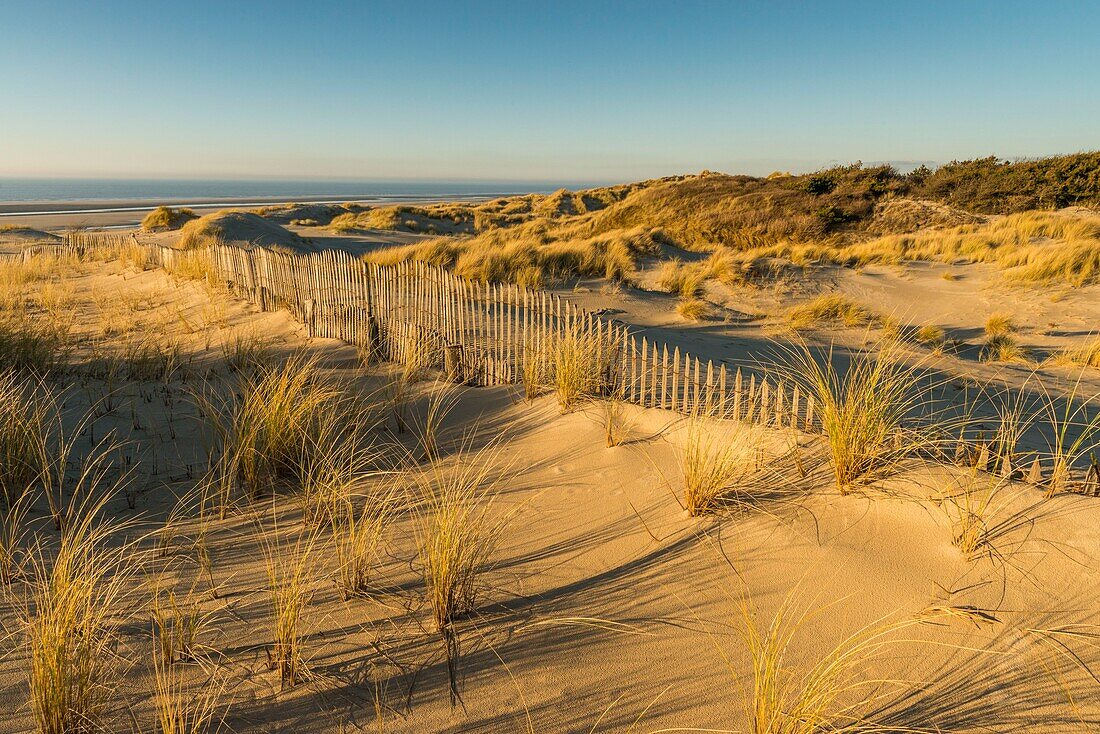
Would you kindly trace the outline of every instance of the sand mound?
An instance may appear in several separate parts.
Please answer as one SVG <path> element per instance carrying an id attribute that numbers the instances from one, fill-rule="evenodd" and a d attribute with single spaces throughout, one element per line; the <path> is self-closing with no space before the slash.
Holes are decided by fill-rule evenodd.
<path id="1" fill-rule="evenodd" d="M 178 229 L 190 221 L 198 217 L 192 210 L 184 208 L 173 208 L 166 206 L 159 206 L 143 218 L 141 225 L 142 230 L 147 232 L 168 231 Z"/>
<path id="2" fill-rule="evenodd" d="M 47 242 L 54 242 L 62 240 L 59 236 L 46 232 L 28 227 L 15 225 L 7 225 L 5 226 L 0 226 L 0 241 L 14 243 Z"/>
<path id="3" fill-rule="evenodd" d="M 286 249 L 298 252 L 307 252 L 313 249 L 309 242 L 279 225 L 256 214 L 244 211 L 219 211 L 188 222 L 181 230 L 182 234 L 179 245 L 185 248 L 198 247 L 218 241 L 227 243 L 248 244 L 277 249 Z"/>
<path id="4" fill-rule="evenodd" d="M 934 201 L 898 197 L 886 199 L 876 204 L 870 225 L 872 230 L 884 233 L 907 233 L 928 227 L 951 226 L 982 223 L 988 218 L 977 215 Z"/>

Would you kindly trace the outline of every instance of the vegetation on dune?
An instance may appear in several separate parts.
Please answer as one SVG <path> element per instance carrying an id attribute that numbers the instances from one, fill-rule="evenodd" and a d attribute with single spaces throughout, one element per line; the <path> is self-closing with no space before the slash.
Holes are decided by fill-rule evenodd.
<path id="1" fill-rule="evenodd" d="M 143 231 L 150 232 L 165 231 L 178 229 L 188 222 L 199 217 L 192 210 L 184 208 L 173 208 L 161 205 L 145 216 L 140 224 Z"/>
<path id="2" fill-rule="evenodd" d="M 547 277 L 628 276 L 642 257 L 665 257 L 664 247 L 715 253 L 716 264 L 703 278 L 726 277 L 731 284 L 754 282 L 779 260 L 800 264 L 823 262 L 847 266 L 920 260 L 987 262 L 998 265 L 1011 278 L 1028 281 L 1061 281 L 1079 285 L 1100 279 L 1100 217 L 1025 210 L 1055 208 L 1069 203 L 1092 204 L 1100 200 L 1100 152 L 1010 164 L 987 159 L 949 164 L 934 172 L 922 169 L 903 175 L 888 166 L 847 165 L 799 176 L 784 175 L 761 178 L 710 173 L 651 180 L 625 186 L 499 199 L 481 204 L 444 204 L 422 207 L 391 207 L 346 214 L 332 221 L 335 228 L 382 228 L 460 236 L 408 246 L 371 255 L 379 263 L 415 259 L 456 267 L 469 278 L 529 283 L 536 271 Z M 1013 199 L 1004 193 L 1023 177 L 1022 195 Z M 992 219 L 962 209 L 983 213 L 1009 213 L 1008 218 Z M 1070 194 L 1048 194 L 1055 181 Z M 625 251 L 608 243 L 628 242 Z"/>

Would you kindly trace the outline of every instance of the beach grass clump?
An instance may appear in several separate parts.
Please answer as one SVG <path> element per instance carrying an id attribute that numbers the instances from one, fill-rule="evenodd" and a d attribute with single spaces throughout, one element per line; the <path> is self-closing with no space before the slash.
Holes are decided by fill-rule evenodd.
<path id="1" fill-rule="evenodd" d="M 920 327 L 916 332 L 914 337 L 919 344 L 933 348 L 943 347 L 946 339 L 946 334 L 943 328 L 933 324 L 927 324 Z"/>
<path id="2" fill-rule="evenodd" d="M 5 508 L 14 508 L 40 483 L 44 481 L 50 470 L 50 436 L 56 420 L 56 406 L 43 385 L 36 380 L 22 377 L 10 371 L 0 372 L 0 490 Z"/>
<path id="3" fill-rule="evenodd" d="M 683 506 L 692 517 L 714 512 L 724 501 L 735 498 L 739 481 L 757 468 L 761 458 L 763 434 L 759 426 L 752 424 L 717 425 L 699 418 L 692 418 L 688 426 L 683 447 L 680 452 L 680 464 L 684 479 Z"/>
<path id="4" fill-rule="evenodd" d="M 294 687 L 299 681 L 307 679 L 311 675 L 305 657 L 304 640 L 307 609 L 313 594 L 313 582 L 318 570 L 317 546 L 318 536 L 314 530 L 306 529 L 296 533 L 293 541 L 287 538 L 276 520 L 272 519 L 269 523 L 257 522 L 263 556 L 269 596 L 269 607 L 273 643 L 268 652 L 268 668 L 278 671 L 283 689 Z"/>
<path id="5" fill-rule="evenodd" d="M 854 355 L 846 371 L 838 370 L 832 349 L 818 357 L 803 343 L 782 349 L 781 369 L 815 400 L 837 488 L 841 494 L 846 494 L 859 484 L 890 473 L 900 461 L 931 440 L 931 436 L 907 423 L 907 418 L 921 414 L 928 404 L 927 389 L 921 386 L 920 364 L 907 364 L 899 358 L 897 342 L 883 339 L 868 350 Z"/>
<path id="6" fill-rule="evenodd" d="M 102 731 L 107 714 L 119 704 L 116 694 L 123 664 L 117 645 L 128 583 L 138 567 L 132 542 L 117 542 L 126 528 L 112 521 L 99 519 L 111 492 L 101 486 L 97 497 L 74 505 L 66 520 L 59 544 L 52 550 L 36 545 L 32 560 L 35 570 L 25 628 L 28 645 L 27 668 L 30 705 L 38 731 L 47 734 Z"/>
<path id="7" fill-rule="evenodd" d="M 186 208 L 174 208 L 162 205 L 150 212 L 142 219 L 141 226 L 142 230 L 148 232 L 168 231 L 178 229 L 191 220 L 198 218 L 194 211 Z"/>
<path id="8" fill-rule="evenodd" d="M 584 400 L 603 395 L 609 387 L 609 377 L 611 365 L 611 346 L 599 332 L 584 328 L 584 324 L 576 323 L 553 339 L 551 368 L 553 373 L 553 384 L 562 410 L 567 413 Z"/>
<path id="9" fill-rule="evenodd" d="M 1083 375 L 1079 375 L 1069 392 L 1052 391 L 1041 381 L 1037 381 L 1036 390 L 1039 395 L 1039 416 L 1035 421 L 1047 447 L 1046 456 L 1051 463 L 1051 471 L 1045 480 L 1047 489 L 1046 496 L 1050 497 L 1069 488 L 1075 469 L 1080 469 L 1086 461 L 1095 462 L 1095 456 L 1100 448 L 1100 394 L 1089 391 L 1082 383 Z"/>
<path id="10" fill-rule="evenodd" d="M 688 265 L 678 260 L 671 260 L 663 264 L 660 272 L 658 281 L 662 289 L 677 296 L 681 299 L 686 300 L 698 299 L 703 295 L 705 282 L 709 274 L 706 266 L 696 265 Z"/>
<path id="11" fill-rule="evenodd" d="M 223 514 L 231 506 L 238 486 L 252 499 L 275 489 L 281 479 L 302 477 L 310 469 L 307 460 L 315 455 L 311 448 L 321 445 L 326 418 L 339 415 L 341 402 L 347 394 L 321 374 L 316 358 L 294 354 L 284 364 L 264 367 L 248 375 L 243 375 L 230 391 L 216 389 L 194 396 L 214 435 L 215 445 L 207 480 L 211 495 L 218 503 Z"/>
<path id="12" fill-rule="evenodd" d="M 304 521 L 313 525 L 338 523 L 345 519 L 352 510 L 352 500 L 358 485 L 375 472 L 382 459 L 382 450 L 370 437 L 370 431 L 375 425 L 375 412 L 372 405 L 347 397 L 332 396 L 331 410 L 320 412 L 302 434 L 303 445 L 293 470 L 301 497 Z"/>
<path id="13" fill-rule="evenodd" d="M 1013 334 L 1006 332 L 998 332 L 988 336 L 983 344 L 979 357 L 982 362 L 1023 362 L 1027 361 L 1029 353 L 1026 348 L 1022 347 Z"/>
<path id="14" fill-rule="evenodd" d="M 1007 335 L 1013 333 L 1016 328 L 1013 320 L 1010 315 L 1002 313 L 996 313 L 989 316 L 985 322 L 984 326 L 984 330 L 987 337 L 993 337 Z"/>
<path id="15" fill-rule="evenodd" d="M 491 570 L 493 557 L 505 527 L 508 513 L 497 513 L 496 500 L 508 467 L 497 443 L 475 451 L 467 451 L 455 462 L 434 461 L 427 471 L 417 475 L 418 496 L 414 505 L 416 533 L 421 572 L 437 631 L 448 629 L 458 618 L 475 610 L 478 596 L 485 589 L 484 577 Z"/>
<path id="16" fill-rule="evenodd" d="M 1100 369 L 1100 339 L 1093 339 L 1080 346 L 1063 349 L 1051 357 L 1053 363 L 1061 365 L 1090 367 Z"/>
<path id="17" fill-rule="evenodd" d="M 888 693 L 892 682 L 871 677 L 871 668 L 887 649 L 894 633 L 912 622 L 888 620 L 861 628 L 806 660 L 798 639 L 813 623 L 816 610 L 794 611 L 793 595 L 788 595 L 767 626 L 762 626 L 755 610 L 747 600 L 742 599 L 740 633 L 751 663 L 751 689 L 746 696 L 745 711 L 751 734 L 819 734 L 826 731 L 836 732 L 880 730 L 869 722 L 872 712 Z"/>
<path id="18" fill-rule="evenodd" d="M 196 687 L 189 684 L 187 670 L 165 659 L 159 645 L 154 643 L 152 651 L 153 685 L 153 700 L 156 716 L 155 722 L 157 734 L 206 734 L 217 731 L 224 716 L 218 714 L 225 709 L 220 700 L 226 686 L 225 678 L 216 670 Z"/>
<path id="19" fill-rule="evenodd" d="M 680 316 L 689 321 L 699 321 L 707 319 L 711 314 L 711 310 L 710 306 L 706 301 L 696 298 L 682 300 L 677 303 L 676 311 Z"/>
<path id="20" fill-rule="evenodd" d="M 794 328 L 803 328 L 825 323 L 839 323 L 849 327 L 863 326 L 876 322 L 879 318 L 870 309 L 847 297 L 840 294 L 825 294 L 805 304 L 792 308 L 788 313 L 788 321 Z"/>
<path id="21" fill-rule="evenodd" d="M 362 495 L 359 508 L 349 505 L 349 511 L 332 525 L 332 534 L 337 566 L 337 582 L 343 593 L 345 599 L 366 595 L 369 591 L 382 557 L 387 532 L 401 510 L 400 495 L 391 482 L 370 488 Z"/>

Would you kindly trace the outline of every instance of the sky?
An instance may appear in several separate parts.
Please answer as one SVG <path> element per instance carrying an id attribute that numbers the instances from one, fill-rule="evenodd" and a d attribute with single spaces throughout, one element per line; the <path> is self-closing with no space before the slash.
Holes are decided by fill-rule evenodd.
<path id="1" fill-rule="evenodd" d="M 0 0 L 0 176 L 29 176 L 622 181 L 708 169 L 755 174 L 812 170 L 837 162 L 945 161 L 995 154 L 1009 158 L 1100 149 L 1100 2 L 900 2 L 689 1 L 391 2 L 62 2 Z"/>

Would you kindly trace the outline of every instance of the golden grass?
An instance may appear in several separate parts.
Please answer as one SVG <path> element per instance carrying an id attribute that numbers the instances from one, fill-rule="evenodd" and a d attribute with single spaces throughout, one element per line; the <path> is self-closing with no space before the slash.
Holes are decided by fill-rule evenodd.
<path id="1" fill-rule="evenodd" d="M 744 704 L 751 734 L 818 734 L 825 731 L 839 732 L 877 730 L 868 719 L 876 705 L 882 701 L 891 682 L 870 677 L 870 667 L 886 650 L 894 633 L 911 622 L 879 622 L 857 630 L 804 663 L 796 638 L 812 626 L 815 612 L 808 610 L 796 614 L 793 595 L 788 595 L 765 629 L 759 624 L 756 611 L 747 600 L 742 599 L 740 632 L 751 662 L 751 689 Z"/>
<path id="2" fill-rule="evenodd" d="M 926 390 L 921 387 L 920 365 L 907 365 L 899 359 L 899 346 L 895 341 L 883 339 L 867 351 L 854 355 L 846 372 L 841 373 L 834 362 L 832 351 L 818 359 L 803 342 L 782 349 L 782 370 L 815 400 L 838 490 L 844 495 L 859 483 L 879 477 L 892 471 L 901 460 L 923 446 L 928 437 L 907 423 L 907 418 L 919 412 L 927 403 Z"/>
<path id="3" fill-rule="evenodd" d="M 1029 354 L 1028 350 L 1020 345 L 1016 339 L 1011 333 L 999 332 L 988 336 L 982 347 L 980 354 L 980 360 L 986 362 L 1027 362 Z"/>
<path id="4" fill-rule="evenodd" d="M 707 319 L 711 316 L 711 307 L 706 301 L 695 298 L 682 300 L 677 305 L 676 310 L 679 315 L 685 319 L 691 321 L 699 321 Z"/>
<path id="5" fill-rule="evenodd" d="M 49 471 L 50 435 L 54 422 L 55 404 L 38 381 L 19 377 L 11 372 L 0 372 L 0 490 L 5 507 L 12 508 L 20 504 L 43 479 Z"/>
<path id="6" fill-rule="evenodd" d="M 709 275 L 707 266 L 699 264 L 687 265 L 677 260 L 672 260 L 664 263 L 658 277 L 658 282 L 663 289 L 685 300 L 697 299 L 703 295 L 705 281 Z"/>
<path id="7" fill-rule="evenodd" d="M 154 644 L 152 650 L 153 686 L 153 700 L 156 713 L 156 733 L 161 734 L 206 734 L 217 730 L 222 718 L 217 714 L 223 707 L 220 698 L 225 688 L 225 679 L 220 677 L 216 671 L 203 682 L 197 691 L 188 684 L 186 672 L 179 666 L 165 660 L 159 645 Z"/>
<path id="8" fill-rule="evenodd" d="M 173 208 L 166 206 L 159 206 L 144 217 L 141 223 L 141 229 L 147 232 L 162 231 L 178 229 L 188 222 L 198 217 L 192 210 L 184 208 Z"/>
<path id="9" fill-rule="evenodd" d="M 300 681 L 310 677 L 304 653 L 304 627 L 308 604 L 312 596 L 312 582 L 318 571 L 316 552 L 317 534 L 308 530 L 297 533 L 293 543 L 284 538 L 277 521 L 273 519 L 269 525 L 259 524 L 259 534 L 264 557 L 269 596 L 273 645 L 268 652 L 268 668 L 278 671 L 283 689 L 292 688 Z"/>
<path id="10" fill-rule="evenodd" d="M 928 324 L 919 328 L 915 335 L 916 341 L 926 346 L 936 347 L 944 345 L 946 335 L 944 329 L 936 325 Z"/>
<path id="11" fill-rule="evenodd" d="M 1015 331 L 1015 325 L 1010 315 L 1001 313 L 989 315 L 984 325 L 984 330 L 987 337 L 992 337 L 1006 335 Z"/>
<path id="12" fill-rule="evenodd" d="M 28 683 L 31 706 L 38 731 L 47 734 L 99 731 L 109 710 L 119 704 L 114 694 L 121 677 L 121 662 L 116 648 L 127 583 L 136 571 L 132 544 L 116 542 L 122 528 L 108 521 L 97 521 L 110 494 L 100 487 L 99 500 L 87 500 L 75 506 L 64 524 L 65 530 L 53 555 L 38 545 L 33 556 L 36 578 L 31 588 L 32 606 L 25 621 L 28 644 Z"/>
<path id="13" fill-rule="evenodd" d="M 274 489 L 280 478 L 300 476 L 311 446 L 320 445 L 319 428 L 325 425 L 322 419 L 338 414 L 343 392 L 320 374 L 316 359 L 296 354 L 281 365 L 259 369 L 254 374 L 243 376 L 227 398 L 222 389 L 193 395 L 214 434 L 215 442 L 207 483 L 210 499 L 216 501 L 222 515 L 233 506 L 238 486 L 252 499 Z"/>
<path id="14" fill-rule="evenodd" d="M 417 437 L 424 459 L 431 461 L 437 459 L 439 455 L 438 439 L 439 433 L 447 417 L 456 405 L 457 397 L 451 384 L 442 381 L 436 383 L 430 393 L 423 416 L 415 420 Z"/>
<path id="15" fill-rule="evenodd" d="M 346 515 L 332 525 L 332 533 L 337 565 L 337 581 L 346 599 L 367 594 L 380 561 L 387 530 L 400 509 L 399 496 L 388 484 L 380 488 L 372 488 L 363 495 L 362 503 L 357 511 L 352 505 Z"/>
<path id="16" fill-rule="evenodd" d="M 1100 369 L 1100 339 L 1094 339 L 1078 347 L 1067 348 L 1053 355 L 1051 359 L 1057 365 L 1084 366 Z"/>
<path id="17" fill-rule="evenodd" d="M 855 301 L 840 294 L 825 294 L 808 303 L 793 307 L 788 313 L 788 319 L 791 325 L 797 328 L 802 328 L 824 323 L 840 323 L 850 327 L 865 325 L 876 322 L 879 318 L 871 310 Z"/>
<path id="18" fill-rule="evenodd" d="M 1082 392 L 1082 377 L 1080 374 L 1071 389 L 1067 393 L 1057 394 L 1049 390 L 1040 380 L 1036 385 L 1039 396 L 1039 416 L 1036 420 L 1047 446 L 1047 457 L 1052 462 L 1046 493 L 1048 497 L 1066 489 L 1071 481 L 1074 468 L 1083 464 L 1085 459 L 1100 449 L 1100 412 L 1096 409 L 1100 400 L 1100 395 Z"/>
<path id="19" fill-rule="evenodd" d="M 587 330 L 579 323 L 555 337 L 550 347 L 553 382 L 562 411 L 570 411 L 581 401 L 603 395 L 609 387 L 609 371 L 611 367 L 611 347 L 601 335 Z"/>
<path id="20" fill-rule="evenodd" d="M 714 511 L 725 500 L 736 494 L 738 481 L 755 469 L 760 459 L 762 438 L 762 430 L 758 426 L 738 423 L 731 426 L 718 425 L 699 418 L 691 418 L 679 459 L 684 479 L 683 506 L 690 515 L 697 516 Z"/>

